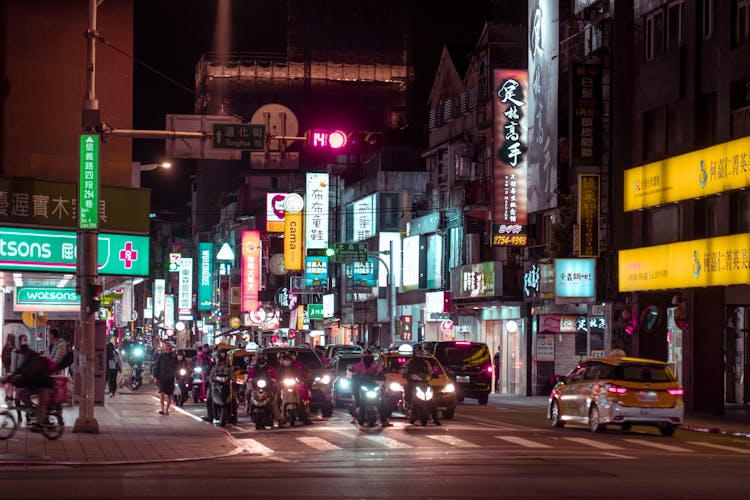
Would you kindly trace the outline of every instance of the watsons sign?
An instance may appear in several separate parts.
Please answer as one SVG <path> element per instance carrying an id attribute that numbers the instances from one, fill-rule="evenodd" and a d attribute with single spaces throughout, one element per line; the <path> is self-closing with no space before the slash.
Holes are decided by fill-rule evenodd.
<path id="1" fill-rule="evenodd" d="M 77 238 L 75 232 L 4 227 L 0 227 L 0 270 L 76 273 Z M 149 274 L 148 254 L 149 238 L 145 236 L 99 233 L 98 238 L 98 274 L 113 275 L 145 276 Z"/>
<path id="2" fill-rule="evenodd" d="M 73 311 L 80 310 L 80 297 L 76 292 L 74 288 L 57 288 L 35 287 L 18 287 L 15 292 L 14 299 L 14 311 Z"/>

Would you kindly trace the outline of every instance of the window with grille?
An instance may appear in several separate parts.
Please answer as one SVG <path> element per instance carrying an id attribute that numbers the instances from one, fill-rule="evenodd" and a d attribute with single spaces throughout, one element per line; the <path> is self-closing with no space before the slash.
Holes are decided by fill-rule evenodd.
<path id="1" fill-rule="evenodd" d="M 678 48 L 682 45 L 682 29 L 683 5 L 683 1 L 680 0 L 667 5 L 667 28 L 666 51 L 669 51 Z"/>
<path id="2" fill-rule="evenodd" d="M 645 17 L 644 28 L 644 40 L 645 60 L 649 61 L 653 60 L 655 56 L 660 55 L 664 49 L 664 33 L 665 29 L 664 22 L 664 12 L 660 9 L 649 14 Z"/>

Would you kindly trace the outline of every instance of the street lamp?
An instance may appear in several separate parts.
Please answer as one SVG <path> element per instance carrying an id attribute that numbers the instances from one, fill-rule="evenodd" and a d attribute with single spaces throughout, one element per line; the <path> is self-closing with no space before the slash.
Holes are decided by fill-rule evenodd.
<path id="1" fill-rule="evenodd" d="M 141 173 L 145 171 L 152 171 L 160 167 L 167 169 L 171 168 L 172 164 L 168 162 L 145 164 L 141 164 L 141 162 L 136 161 L 132 162 L 131 179 L 131 187 L 137 188 L 141 188 Z"/>

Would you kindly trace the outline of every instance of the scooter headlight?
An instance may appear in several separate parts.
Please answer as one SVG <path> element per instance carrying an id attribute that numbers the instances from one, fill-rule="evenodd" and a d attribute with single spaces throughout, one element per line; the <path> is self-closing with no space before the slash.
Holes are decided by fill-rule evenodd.
<path id="1" fill-rule="evenodd" d="M 260 388 L 264 388 L 268 385 L 267 384 L 266 380 L 262 379 L 256 382 L 257 387 Z"/>
<path id="2" fill-rule="evenodd" d="M 180 376 L 185 376 L 187 372 L 185 368 L 181 368 L 179 372 Z"/>
<path id="3" fill-rule="evenodd" d="M 345 389 L 349 389 L 351 385 L 351 384 L 350 380 L 346 379 L 339 379 L 338 384 L 340 388 Z"/>
<path id="4" fill-rule="evenodd" d="M 283 383 L 285 387 L 293 387 L 295 384 L 296 386 L 296 380 L 292 378 L 287 378 L 283 380 Z"/>
<path id="5" fill-rule="evenodd" d="M 390 382 L 388 386 L 389 390 L 393 392 L 401 392 L 403 391 L 403 387 L 400 383 L 396 382 Z"/>
<path id="6" fill-rule="evenodd" d="M 199 373 L 203 372 L 202 371 L 202 367 L 201 366 L 198 366 L 194 367 L 193 371 Z"/>
<path id="7" fill-rule="evenodd" d="M 366 387 L 363 387 L 362 389 L 368 399 L 374 399 L 378 397 L 379 389 L 379 387 L 370 388 Z"/>
<path id="8" fill-rule="evenodd" d="M 417 398 L 424 401 L 428 401 L 432 399 L 433 395 L 433 391 L 432 391 L 431 387 L 428 387 L 424 390 L 417 386 L 416 391 Z"/>
<path id="9" fill-rule="evenodd" d="M 323 384 L 330 384 L 331 380 L 331 379 L 330 375 L 326 374 L 324 375 L 315 377 L 315 382 L 319 382 Z"/>
<path id="10" fill-rule="evenodd" d="M 455 392 L 455 387 L 452 383 L 448 383 L 443 389 L 443 392 L 446 393 L 451 393 Z"/>
<path id="11" fill-rule="evenodd" d="M 143 354 L 143 349 L 139 347 L 135 347 L 137 348 L 134 348 L 133 353 L 134 357 L 138 358 L 142 356 Z"/>

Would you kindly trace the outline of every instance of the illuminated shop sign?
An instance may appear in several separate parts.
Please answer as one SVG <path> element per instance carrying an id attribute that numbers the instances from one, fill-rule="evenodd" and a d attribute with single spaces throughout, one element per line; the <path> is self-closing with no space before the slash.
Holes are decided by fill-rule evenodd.
<path id="1" fill-rule="evenodd" d="M 328 258 L 320 256 L 307 256 L 305 259 L 305 282 L 306 286 L 322 286 L 327 287 L 328 279 Z"/>
<path id="2" fill-rule="evenodd" d="M 77 237 L 75 231 L 61 231 L 4 227 L 0 227 L 0 270 L 76 273 Z M 149 274 L 148 254 L 149 250 L 149 238 L 144 236 L 98 233 L 98 274 L 112 275 L 145 276 Z"/>
<path id="3" fill-rule="evenodd" d="M 493 132 L 495 148 L 493 155 L 494 185 L 492 245 L 497 246 L 525 246 L 527 242 L 527 189 L 528 139 L 527 120 L 528 72 L 524 70 L 511 70 L 495 69 L 494 74 L 494 82 L 495 94 L 493 98 L 494 120 L 494 128 Z"/>
<path id="4" fill-rule="evenodd" d="M 555 259 L 555 296 L 558 298 L 591 298 L 595 297 L 595 259 Z"/>
<path id="5" fill-rule="evenodd" d="M 304 205 L 304 201 L 300 195 L 296 193 L 290 193 L 285 200 L 284 241 L 284 266 L 286 270 L 293 271 L 301 271 L 303 268 L 303 219 L 302 212 Z"/>
<path id="6" fill-rule="evenodd" d="M 481 297 L 489 297 L 502 295 L 502 263 L 498 262 L 485 262 L 476 264 L 466 265 L 451 269 L 451 297 L 457 299 L 465 299 Z"/>
<path id="7" fill-rule="evenodd" d="M 181 258 L 180 263 L 178 293 L 178 313 L 180 316 L 189 315 L 192 313 L 192 288 L 193 266 L 193 258 Z"/>
<path id="8" fill-rule="evenodd" d="M 352 287 L 365 288 L 372 288 L 378 286 L 378 259 L 375 257 L 368 257 L 365 262 L 354 262 L 348 265 L 351 275 L 352 282 Z"/>
<path id="9" fill-rule="evenodd" d="M 284 232 L 284 227 L 285 209 L 284 205 L 287 194 L 285 193 L 267 193 L 266 214 L 266 232 Z"/>
<path id="10" fill-rule="evenodd" d="M 373 194 L 356 201 L 349 206 L 352 214 L 352 242 L 360 241 L 372 237 L 376 234 L 377 197 Z"/>
<path id="11" fill-rule="evenodd" d="M 306 173 L 306 180 L 305 223 L 305 247 L 309 249 L 323 249 L 328 247 L 329 217 L 329 176 L 325 173 Z"/>
<path id="12" fill-rule="evenodd" d="M 619 291 L 634 291 L 731 285 L 750 283 L 750 232 L 734 235 L 619 251 Z"/>
<path id="13" fill-rule="evenodd" d="M 602 126 L 601 122 L 602 86 L 602 66 L 597 64 L 574 64 L 571 72 L 572 80 L 572 107 L 573 112 L 571 118 L 571 164 L 577 166 L 599 166 L 601 161 Z"/>
<path id="14" fill-rule="evenodd" d="M 578 256 L 582 257 L 597 257 L 599 253 L 599 174 L 580 174 L 578 177 L 578 211 L 579 239 L 580 239 Z"/>
<path id="15" fill-rule="evenodd" d="M 213 294 L 213 244 L 209 242 L 199 242 L 199 266 L 198 289 L 198 311 L 212 310 Z"/>
<path id="16" fill-rule="evenodd" d="M 75 288 L 39 287 L 17 287 L 14 296 L 14 311 L 75 311 L 80 310 L 80 297 L 76 292 Z"/>
<path id="17" fill-rule="evenodd" d="M 153 319 L 154 327 L 164 327 L 166 294 L 165 296 L 166 282 L 164 279 L 155 279 L 153 287 Z"/>
<path id="18" fill-rule="evenodd" d="M 99 210 L 99 136 L 91 134 L 82 134 L 80 138 L 79 191 L 77 211 L 79 215 L 79 229 L 92 229 L 94 230 L 98 228 Z"/>
<path id="19" fill-rule="evenodd" d="M 407 256 L 409 265 L 403 267 L 403 290 L 405 291 L 418 289 L 420 284 L 420 273 L 422 253 L 420 247 L 421 236 L 417 235 L 408 237 L 403 239 L 403 250 L 404 256 Z"/>
<path id="20" fill-rule="evenodd" d="M 247 230 L 242 232 L 242 250 L 241 273 L 242 278 L 241 295 L 241 310 L 244 312 L 254 312 L 258 310 L 260 306 L 259 298 L 261 266 L 261 251 L 260 232 Z"/>
<path id="21" fill-rule="evenodd" d="M 735 140 L 645 165 L 626 170 L 624 174 L 624 210 L 629 211 L 651 207 L 693 198 L 697 198 L 750 186 L 750 136 Z"/>

